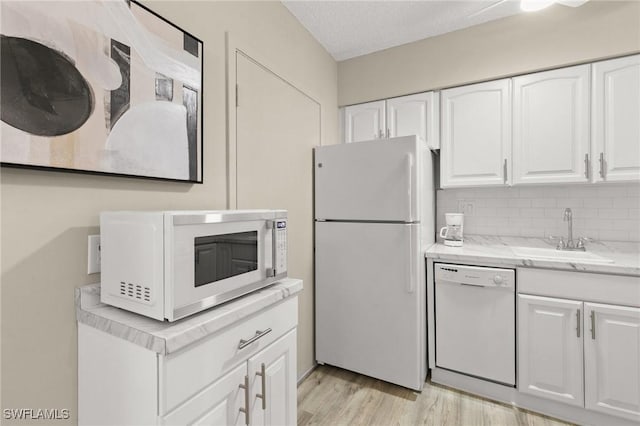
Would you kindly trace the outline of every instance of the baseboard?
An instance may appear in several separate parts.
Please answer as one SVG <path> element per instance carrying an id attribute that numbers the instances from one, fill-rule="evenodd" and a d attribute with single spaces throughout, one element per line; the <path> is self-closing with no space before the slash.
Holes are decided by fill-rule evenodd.
<path id="1" fill-rule="evenodd" d="M 297 384 L 298 386 L 315 370 L 318 366 L 317 362 L 316 364 L 315 362 L 310 369 L 309 369 L 300 376 L 298 377 Z"/>

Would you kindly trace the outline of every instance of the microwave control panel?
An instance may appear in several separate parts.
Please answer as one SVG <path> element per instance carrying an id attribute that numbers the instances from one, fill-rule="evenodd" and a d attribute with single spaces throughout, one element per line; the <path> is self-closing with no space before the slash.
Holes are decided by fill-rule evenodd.
<path id="1" fill-rule="evenodd" d="M 275 254 L 274 258 L 275 262 L 274 268 L 277 275 L 287 272 L 287 220 L 276 220 L 274 228 L 274 244 Z"/>

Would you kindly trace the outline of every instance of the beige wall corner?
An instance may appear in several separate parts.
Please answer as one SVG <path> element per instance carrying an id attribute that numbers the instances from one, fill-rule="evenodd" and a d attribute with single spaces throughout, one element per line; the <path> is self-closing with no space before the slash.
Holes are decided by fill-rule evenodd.
<path id="1" fill-rule="evenodd" d="M 557 5 L 536 13 L 523 14 L 506 18 L 344 61 L 338 63 L 338 101 L 341 106 L 453 86 L 610 57 L 633 53 L 640 51 L 640 1 L 601 1 L 593 0 L 580 7 L 574 8 Z"/>

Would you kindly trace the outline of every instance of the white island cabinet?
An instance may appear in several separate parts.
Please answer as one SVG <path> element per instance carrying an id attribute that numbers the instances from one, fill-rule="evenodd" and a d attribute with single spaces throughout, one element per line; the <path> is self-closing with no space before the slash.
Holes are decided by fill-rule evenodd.
<path id="1" fill-rule="evenodd" d="M 297 420 L 296 361 L 297 293 L 302 287 L 301 280 L 285 280 L 273 286 L 204 312 L 173 323 L 159 322 L 104 305 L 83 301 L 78 309 L 78 424 L 130 425 L 295 425 Z"/>

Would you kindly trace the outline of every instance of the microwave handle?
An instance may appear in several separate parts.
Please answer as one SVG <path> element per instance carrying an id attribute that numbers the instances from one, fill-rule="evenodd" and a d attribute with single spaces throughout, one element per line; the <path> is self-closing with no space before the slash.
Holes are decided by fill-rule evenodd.
<path id="1" fill-rule="evenodd" d="M 276 233 L 277 229 L 275 221 L 268 220 L 267 223 L 267 229 L 272 231 L 271 232 L 271 267 L 266 269 L 266 277 L 268 278 L 276 276 L 276 272 L 275 268 L 276 262 Z"/>

